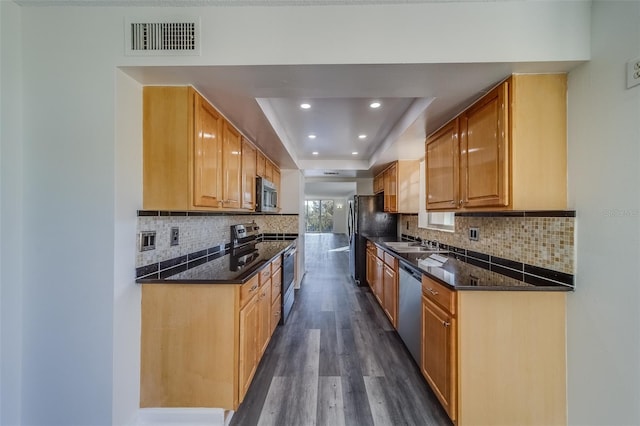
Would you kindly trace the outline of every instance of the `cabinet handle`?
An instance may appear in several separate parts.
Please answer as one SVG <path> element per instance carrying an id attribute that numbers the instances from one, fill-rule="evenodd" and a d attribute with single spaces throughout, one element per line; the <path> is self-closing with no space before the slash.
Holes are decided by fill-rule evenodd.
<path id="1" fill-rule="evenodd" d="M 453 205 L 457 204 L 456 203 L 453 199 L 450 203 Z"/>
<path id="2" fill-rule="evenodd" d="M 434 296 L 439 294 L 438 291 L 435 291 L 431 288 L 426 289 L 433 295 L 434 295 Z"/>
<path id="3" fill-rule="evenodd" d="M 450 323 L 445 321 L 441 322 L 444 324 L 442 325 L 446 327 L 450 326 Z"/>
<path id="4" fill-rule="evenodd" d="M 255 284 L 250 288 L 249 293 L 251 293 L 255 292 L 258 288 L 258 284 Z"/>

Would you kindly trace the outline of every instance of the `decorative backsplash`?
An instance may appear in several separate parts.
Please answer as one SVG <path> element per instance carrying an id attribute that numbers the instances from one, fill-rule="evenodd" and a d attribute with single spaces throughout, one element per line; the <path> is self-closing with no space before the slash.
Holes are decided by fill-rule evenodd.
<path id="1" fill-rule="evenodd" d="M 422 239 L 435 240 L 446 244 L 527 264 L 570 274 L 574 274 L 574 246 L 575 217 L 473 217 L 455 216 L 455 232 L 449 232 L 422 228 L 418 228 L 418 215 L 401 215 L 402 233 Z M 470 241 L 468 234 L 470 227 L 479 228 L 479 241 Z"/>
<path id="2" fill-rule="evenodd" d="M 139 267 L 183 256 L 221 244 L 226 244 L 230 242 L 230 227 L 234 224 L 255 221 L 263 234 L 298 234 L 298 215 L 261 215 L 257 214 L 247 215 L 168 215 L 158 212 L 154 215 L 146 215 L 150 213 L 138 214 L 137 235 L 144 231 L 156 231 L 156 249 L 142 252 L 138 250 L 136 256 L 136 267 Z M 170 233 L 172 227 L 177 227 L 179 231 L 179 246 L 170 246 Z"/>

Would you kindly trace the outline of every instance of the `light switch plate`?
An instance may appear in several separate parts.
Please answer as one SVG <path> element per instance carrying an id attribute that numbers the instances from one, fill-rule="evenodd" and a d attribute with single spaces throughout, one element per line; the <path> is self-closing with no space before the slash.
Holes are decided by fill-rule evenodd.
<path id="1" fill-rule="evenodd" d="M 139 251 L 155 250 L 156 231 L 143 231 L 139 233 Z"/>
<path id="2" fill-rule="evenodd" d="M 631 61 L 627 62 L 627 88 L 630 88 L 640 84 L 640 57 Z"/>
<path id="3" fill-rule="evenodd" d="M 171 228 L 170 241 L 170 246 L 175 246 L 179 245 L 179 228 L 177 227 L 173 227 Z"/>

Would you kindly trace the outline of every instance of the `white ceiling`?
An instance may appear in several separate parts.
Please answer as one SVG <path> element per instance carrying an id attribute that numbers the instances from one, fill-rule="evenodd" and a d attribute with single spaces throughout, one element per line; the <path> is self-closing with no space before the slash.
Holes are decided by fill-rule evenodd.
<path id="1" fill-rule="evenodd" d="M 124 71 L 143 84 L 191 84 L 220 110 L 228 119 L 283 169 L 301 169 L 310 180 L 315 180 L 307 192 L 322 193 L 322 178 L 329 182 L 324 190 L 330 196 L 340 197 L 347 191 L 337 180 L 353 181 L 356 177 L 371 177 L 389 163 L 398 159 L 417 159 L 423 157 L 425 137 L 513 72 L 567 72 L 579 62 L 537 62 L 531 63 L 398 64 L 340 65 L 123 67 Z M 52 5 L 113 6 L 287 6 L 393 4 L 395 0 L 17 0 L 23 6 Z M 402 0 L 403 3 L 436 3 L 456 0 Z M 367 106 L 371 100 L 380 100 L 383 106 L 375 111 Z M 301 110 L 298 106 L 303 102 L 311 103 L 311 110 Z M 358 134 L 367 134 L 366 140 L 359 139 Z M 317 135 L 315 139 L 308 139 L 309 134 Z M 497 0 L 465 0 L 480 2 Z"/>

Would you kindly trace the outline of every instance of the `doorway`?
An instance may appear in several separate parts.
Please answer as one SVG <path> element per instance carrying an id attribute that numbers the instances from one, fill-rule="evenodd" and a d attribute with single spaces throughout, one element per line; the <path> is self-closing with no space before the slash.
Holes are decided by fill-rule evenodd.
<path id="1" fill-rule="evenodd" d="M 305 229 L 307 233 L 333 233 L 334 200 L 331 199 L 327 200 L 317 199 L 319 200 L 305 200 Z"/>

